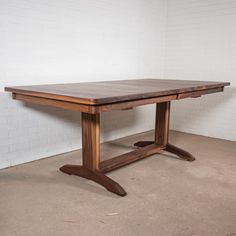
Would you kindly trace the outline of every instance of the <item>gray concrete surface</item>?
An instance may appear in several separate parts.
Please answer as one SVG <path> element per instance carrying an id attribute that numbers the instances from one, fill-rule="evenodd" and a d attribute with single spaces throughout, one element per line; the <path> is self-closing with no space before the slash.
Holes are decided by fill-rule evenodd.
<path id="1" fill-rule="evenodd" d="M 74 176 L 70 176 L 59 172 L 58 168 L 65 164 L 81 163 L 81 150 L 21 165 L 0 171 L 0 236 L 49 236 L 53 235 L 62 236 L 78 235 L 83 236 L 130 236 L 157 236 L 236 236 L 236 142 L 233 142 L 177 132 L 171 132 L 170 139 L 172 143 L 189 151 L 196 156 L 196 161 L 191 163 L 179 160 L 168 154 L 155 155 L 110 173 L 108 175 L 121 184 L 129 194 L 124 198 L 114 195 L 93 182 Z M 131 150 L 133 142 L 152 139 L 153 133 L 148 132 L 107 143 L 102 145 L 102 153 L 103 159 Z"/>

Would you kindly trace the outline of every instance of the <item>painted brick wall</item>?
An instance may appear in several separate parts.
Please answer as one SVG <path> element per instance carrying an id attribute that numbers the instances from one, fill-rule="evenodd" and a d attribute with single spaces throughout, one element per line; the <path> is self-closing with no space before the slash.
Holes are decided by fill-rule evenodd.
<path id="1" fill-rule="evenodd" d="M 0 91 L 4 86 L 13 85 L 59 83 L 84 81 L 105 80 L 150 77 L 161 76 L 163 72 L 164 40 L 164 29 L 165 23 L 164 0 L 150 0 L 146 1 L 138 0 L 117 1 L 113 0 L 54 0 L 48 1 L 0 0 L 0 77 Z"/>
<path id="2" fill-rule="evenodd" d="M 171 128 L 176 130 L 236 141 L 236 66 L 235 68 L 236 59 L 236 1 L 228 0 L 223 1 L 219 0 L 168 0 L 167 13 L 165 59 L 165 78 L 193 80 L 226 81 L 231 81 L 231 87 L 226 89 L 225 93 L 220 93 L 206 96 L 199 99 L 189 99 L 172 103 L 172 111 Z"/>
<path id="3" fill-rule="evenodd" d="M 163 9 L 165 0 L 152 0 L 144 1 L 130 0 L 124 1 L 104 0 L 100 1 L 90 0 L 58 0 L 46 1 L 0 0 L 0 128 L 0 168 L 6 167 L 73 150 L 81 147 L 80 114 L 73 112 L 32 105 L 25 105 L 19 102 L 11 100 L 9 94 L 3 92 L 3 87 L 13 85 L 59 83 L 102 80 L 126 79 L 163 76 L 163 70 L 165 13 Z M 154 106 L 147 106 L 130 111 L 109 113 L 102 115 L 102 141 L 109 140 L 152 129 L 154 125 Z"/>

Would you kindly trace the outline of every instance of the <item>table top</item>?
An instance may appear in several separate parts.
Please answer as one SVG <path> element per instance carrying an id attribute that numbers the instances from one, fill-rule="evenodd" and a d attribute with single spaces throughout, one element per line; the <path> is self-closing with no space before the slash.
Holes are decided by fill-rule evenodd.
<path id="1" fill-rule="evenodd" d="M 138 79 L 134 80 L 105 81 L 98 82 L 78 83 L 57 84 L 39 85 L 28 86 L 6 87 L 5 90 L 10 92 L 38 97 L 47 98 L 78 103 L 94 105 L 114 103 L 116 102 L 129 101 L 140 99 L 183 93 L 222 87 L 229 85 L 231 84 L 228 82 L 196 81 L 186 80 L 177 80 L 155 79 Z"/>

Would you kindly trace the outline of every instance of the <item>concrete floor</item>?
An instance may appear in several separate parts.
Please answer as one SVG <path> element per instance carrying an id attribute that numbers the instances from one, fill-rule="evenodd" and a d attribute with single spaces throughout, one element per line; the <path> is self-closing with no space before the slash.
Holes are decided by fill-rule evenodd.
<path id="1" fill-rule="evenodd" d="M 196 161 L 191 163 L 179 160 L 168 154 L 155 155 L 107 174 L 121 184 L 129 194 L 124 198 L 114 195 L 93 182 L 74 176 L 69 176 L 58 171 L 59 167 L 65 164 L 81 163 L 81 150 L 14 167 L 0 171 L 0 236 L 49 236 L 53 235 L 62 236 L 78 235 L 83 236 L 119 236 L 153 236 L 236 236 L 236 142 L 232 142 L 176 132 L 171 132 L 170 139 L 172 143 L 189 151 L 196 156 Z M 102 154 L 105 159 L 130 150 L 134 142 L 142 140 L 151 140 L 154 133 L 148 132 L 107 143 L 102 145 Z"/>

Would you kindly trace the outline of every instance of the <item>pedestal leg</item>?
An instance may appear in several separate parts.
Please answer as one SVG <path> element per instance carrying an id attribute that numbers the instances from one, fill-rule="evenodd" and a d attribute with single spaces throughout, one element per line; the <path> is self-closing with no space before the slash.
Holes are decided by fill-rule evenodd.
<path id="1" fill-rule="evenodd" d="M 105 187 L 108 190 L 121 196 L 125 196 L 126 194 L 125 190 L 117 183 L 102 173 L 101 173 L 99 165 L 100 163 L 100 119 L 99 114 L 94 114 L 82 113 L 82 150 L 83 156 L 82 160 L 83 162 L 82 166 L 76 165 L 65 165 L 59 169 L 63 172 L 69 174 L 77 175 L 94 181 Z"/>
<path id="2" fill-rule="evenodd" d="M 169 131 L 170 113 L 170 102 L 163 102 L 165 103 L 160 103 L 156 104 L 156 114 L 155 133 L 155 143 L 161 145 L 166 146 L 168 142 Z"/>
<path id="3" fill-rule="evenodd" d="M 142 147 L 150 145 L 154 143 L 156 144 L 164 147 L 163 150 L 177 155 L 180 158 L 187 161 L 194 161 L 195 159 L 190 153 L 175 146 L 169 143 L 168 142 L 169 131 L 170 113 L 170 102 L 164 102 L 162 103 L 157 103 L 156 106 L 156 117 L 155 130 L 155 134 L 154 141 L 140 141 L 134 144 L 134 145 L 138 147 Z"/>

